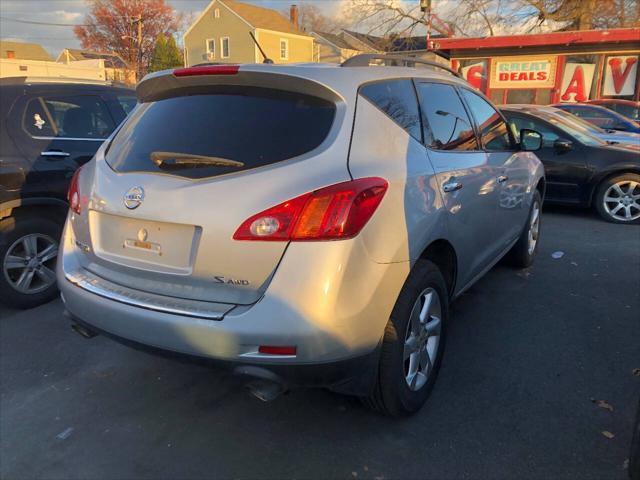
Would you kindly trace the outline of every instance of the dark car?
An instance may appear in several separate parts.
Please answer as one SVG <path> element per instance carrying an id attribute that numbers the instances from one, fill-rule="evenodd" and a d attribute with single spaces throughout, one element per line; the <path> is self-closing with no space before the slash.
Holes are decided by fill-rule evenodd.
<path id="1" fill-rule="evenodd" d="M 614 111 L 602 106 L 587 104 L 556 104 L 552 106 L 569 112 L 601 128 L 606 129 L 619 130 L 627 132 L 640 133 L 640 124 Z"/>
<path id="2" fill-rule="evenodd" d="M 585 103 L 598 105 L 614 111 L 636 122 L 640 122 L 640 101 L 636 101 L 621 99 L 600 99 L 596 100 L 590 100 Z"/>
<path id="3" fill-rule="evenodd" d="M 102 83 L 89 84 L 70 81 L 63 83 L 21 77 L 3 79 L 0 84 L 0 301 L 12 307 L 29 308 L 50 300 L 56 296 L 55 266 L 59 239 L 68 208 L 66 194 L 72 177 L 77 168 L 90 160 L 103 142 L 136 104 L 135 91 Z"/>
<path id="4" fill-rule="evenodd" d="M 619 145 L 613 145 L 593 135 L 579 125 L 558 114 L 555 108 L 532 105 L 508 105 L 502 107 L 502 112 L 518 131 L 524 128 L 536 130 L 543 135 L 543 146 L 536 154 L 545 166 L 547 185 L 545 201 L 551 203 L 559 203 L 586 207 L 595 206 L 603 218 L 613 223 L 640 223 L 640 152 L 636 149 Z"/>

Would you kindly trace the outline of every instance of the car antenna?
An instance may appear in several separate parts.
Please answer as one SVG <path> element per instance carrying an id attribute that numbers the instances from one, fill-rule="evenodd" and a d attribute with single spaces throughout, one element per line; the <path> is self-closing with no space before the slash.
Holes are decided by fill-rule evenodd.
<path id="1" fill-rule="evenodd" d="M 254 35 L 252 31 L 249 31 L 249 34 L 261 53 L 264 58 L 263 63 L 267 64 L 271 64 L 275 63 L 271 59 L 267 57 L 264 51 L 261 47 Z"/>

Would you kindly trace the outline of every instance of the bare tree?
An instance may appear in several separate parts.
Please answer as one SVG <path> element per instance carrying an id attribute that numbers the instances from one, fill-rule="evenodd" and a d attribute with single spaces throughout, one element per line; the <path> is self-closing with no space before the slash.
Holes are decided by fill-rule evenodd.
<path id="1" fill-rule="evenodd" d="M 640 16 L 640 0 L 462 0 L 458 1 L 444 0 L 433 0 L 433 7 L 435 16 L 432 20 L 432 32 L 444 35 L 469 36 L 488 36 L 546 31 L 638 26 Z M 420 11 L 418 0 L 351 0 L 342 12 L 344 17 L 349 19 L 354 27 L 371 34 L 387 38 L 392 42 L 399 37 L 409 37 L 419 32 L 424 36 L 429 19 Z"/>

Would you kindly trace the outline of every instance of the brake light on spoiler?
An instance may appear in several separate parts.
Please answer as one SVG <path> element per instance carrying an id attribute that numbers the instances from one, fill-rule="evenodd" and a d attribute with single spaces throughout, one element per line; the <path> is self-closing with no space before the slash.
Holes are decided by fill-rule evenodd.
<path id="1" fill-rule="evenodd" d="M 234 75 L 238 73 L 239 69 L 239 65 L 201 65 L 203 66 L 198 66 L 175 69 L 172 74 L 176 77 L 201 76 L 208 75 Z"/>
<path id="2" fill-rule="evenodd" d="M 263 241 L 317 241 L 346 239 L 355 237 L 367 223 L 381 202 L 388 187 L 387 181 L 381 178 L 373 177 L 353 180 L 329 186 L 300 196 L 277 205 L 253 216 L 243 222 L 232 237 L 236 240 Z"/>

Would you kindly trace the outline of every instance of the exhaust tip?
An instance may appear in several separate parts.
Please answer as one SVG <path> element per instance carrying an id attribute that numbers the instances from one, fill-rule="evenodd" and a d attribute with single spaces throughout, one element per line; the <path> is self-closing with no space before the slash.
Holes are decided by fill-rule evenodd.
<path id="1" fill-rule="evenodd" d="M 93 338 L 99 334 L 96 332 L 76 323 L 72 323 L 71 327 L 74 331 L 83 337 L 87 339 L 89 339 Z"/>
<path id="2" fill-rule="evenodd" d="M 247 384 L 246 386 L 252 395 L 264 402 L 271 402 L 285 392 L 285 388 L 282 384 L 266 380 L 258 379 Z"/>

